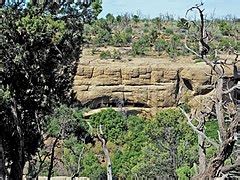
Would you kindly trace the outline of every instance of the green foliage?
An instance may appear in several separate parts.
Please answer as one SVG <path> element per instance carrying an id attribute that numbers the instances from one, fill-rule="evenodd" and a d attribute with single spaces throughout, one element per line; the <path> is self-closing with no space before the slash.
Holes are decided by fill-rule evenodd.
<path id="1" fill-rule="evenodd" d="M 175 34 L 171 36 L 171 39 L 167 46 L 166 51 L 172 59 L 173 58 L 174 58 L 182 53 L 179 49 L 183 48 L 182 47 L 182 45 L 180 40 L 180 36 L 179 35 L 175 35 Z"/>
<path id="2" fill-rule="evenodd" d="M 123 133 L 126 129 L 126 120 L 122 115 L 121 113 L 117 112 L 112 109 L 106 109 L 108 110 L 104 110 L 99 113 L 93 115 L 90 119 L 90 123 L 93 127 L 95 131 L 94 130 L 95 134 L 98 130 L 99 133 L 99 127 L 100 125 L 103 126 L 103 132 L 109 141 L 116 143 L 120 143 L 123 135 Z"/>
<path id="3" fill-rule="evenodd" d="M 133 14 L 132 19 L 135 23 L 137 23 L 141 20 L 140 19 L 138 15 L 134 15 Z"/>
<path id="4" fill-rule="evenodd" d="M 221 21 L 219 24 L 219 28 L 223 35 L 226 36 L 231 35 L 232 31 L 232 26 L 228 23 L 230 22 L 225 21 Z"/>
<path id="5" fill-rule="evenodd" d="M 215 140 L 218 140 L 218 128 L 219 130 L 217 120 L 213 119 L 212 120 L 208 120 L 205 125 L 205 132 L 208 137 Z"/>
<path id="6" fill-rule="evenodd" d="M 96 18 L 102 11 L 102 0 L 94 0 L 91 5 L 94 17 Z"/>
<path id="7" fill-rule="evenodd" d="M 153 29 L 151 29 L 149 35 L 149 40 L 151 44 L 154 44 L 158 36 L 158 34 L 157 30 Z"/>
<path id="8" fill-rule="evenodd" d="M 143 119 L 135 116 L 130 116 L 127 120 L 127 132 L 124 133 L 123 141 L 123 145 L 121 150 L 116 152 L 116 153 L 113 158 L 113 162 L 116 166 L 115 168 L 113 165 L 113 170 L 116 175 L 126 177 L 130 177 L 137 173 L 137 175 L 140 171 L 139 166 L 144 163 L 147 159 L 143 159 L 143 147 L 147 145 L 148 143 L 148 137 L 144 131 L 146 123 L 146 120 Z"/>
<path id="9" fill-rule="evenodd" d="M 188 126 L 184 126 L 186 125 L 185 119 L 181 112 L 177 109 L 166 109 L 168 110 L 163 110 L 159 112 L 156 116 L 156 117 L 152 122 L 150 127 L 155 125 L 155 127 L 150 133 L 153 138 L 162 137 L 160 138 L 171 140 L 167 138 L 170 136 L 173 136 L 170 138 L 181 138 L 181 134 L 182 136 L 184 133 L 184 131 L 189 130 Z"/>
<path id="10" fill-rule="evenodd" d="M 100 54 L 100 59 L 113 59 L 120 60 L 121 58 L 121 52 L 118 50 L 114 49 L 113 52 L 108 51 L 110 50 L 102 51 Z"/>
<path id="11" fill-rule="evenodd" d="M 131 28 L 127 28 L 123 31 L 118 32 L 120 31 L 118 31 L 114 33 L 112 37 L 111 42 L 112 45 L 117 47 L 120 46 L 126 46 L 130 44 L 132 40 L 132 30 Z"/>
<path id="12" fill-rule="evenodd" d="M 179 21 L 178 19 L 177 26 L 178 27 L 181 29 L 183 29 L 188 30 L 189 28 L 188 20 L 187 20 L 183 18 L 182 17 Z"/>
<path id="13" fill-rule="evenodd" d="M 82 165 L 84 168 L 82 172 L 81 173 L 82 176 L 86 176 L 92 179 L 98 179 L 102 177 L 104 177 L 105 172 L 105 168 L 103 168 L 99 162 L 98 158 L 97 158 L 96 154 L 95 154 L 91 152 L 90 152 L 86 154 L 85 155 L 83 159 Z"/>
<path id="14" fill-rule="evenodd" d="M 120 51 L 115 49 L 114 49 L 112 54 L 112 58 L 118 60 L 120 60 L 122 55 Z"/>
<path id="15" fill-rule="evenodd" d="M 78 163 L 80 152 L 82 157 L 82 151 L 84 147 L 84 143 L 92 143 L 93 141 L 91 135 L 87 132 L 88 126 L 83 119 L 82 115 L 82 111 L 81 111 L 76 108 L 70 108 L 65 105 L 62 105 L 54 110 L 53 114 L 47 116 L 46 119 L 47 125 L 44 130 L 46 136 L 52 137 L 50 139 L 58 140 L 58 149 L 56 146 L 54 150 L 55 152 L 55 159 L 54 163 L 60 164 L 57 159 L 60 158 L 64 164 L 64 171 L 57 166 L 53 170 L 55 175 L 59 174 L 61 175 L 67 171 L 70 175 L 77 173 L 78 169 Z M 46 159 L 42 168 L 41 174 L 47 174 L 47 170 L 50 165 L 50 160 Z M 39 153 L 42 155 L 51 152 L 51 148 L 46 143 L 42 148 L 42 152 Z M 59 148 L 61 148 L 62 153 L 59 153 Z"/>
<path id="16" fill-rule="evenodd" d="M 112 157 L 113 171 L 117 177 L 132 177 L 136 174 L 142 176 L 153 177 L 157 175 L 169 175 L 172 171 L 173 175 L 178 166 L 174 167 L 173 168 L 169 159 L 173 158 L 170 152 L 171 147 L 176 146 L 176 158 L 179 165 L 184 164 L 187 166 L 191 167 L 196 160 L 197 149 L 196 138 L 189 127 L 188 127 L 184 118 L 180 111 L 172 109 L 161 111 L 154 120 L 149 121 L 135 116 L 131 116 L 126 120 L 125 129 L 121 125 L 122 130 L 118 133 L 118 137 L 122 144 L 121 148 L 117 148 Z M 187 175 L 188 171 L 182 167 L 179 171 L 182 172 L 182 176 Z M 108 119 L 113 112 L 109 111 L 110 115 L 101 116 L 101 119 Z M 115 126 L 119 126 L 119 123 L 115 123 Z M 115 121 L 116 117 L 110 118 Z M 106 135 L 110 133 L 112 132 L 106 132 Z M 94 117 L 94 121 L 98 121 Z M 170 149 L 168 151 L 164 148 Z M 107 128 L 111 130 L 113 128 Z M 114 139 L 110 140 L 113 142 Z"/>
<path id="17" fill-rule="evenodd" d="M 104 51 L 103 50 L 100 54 L 100 59 L 110 59 L 111 57 L 111 52 L 108 50 Z"/>
<path id="18" fill-rule="evenodd" d="M 191 25 L 186 19 L 182 18 L 176 21 L 169 15 L 162 15 L 159 17 L 152 19 L 141 19 L 139 16 L 126 14 L 117 16 L 116 18 L 111 14 L 107 14 L 105 19 L 101 18 L 94 23 L 88 31 L 86 38 L 90 44 L 105 47 L 109 45 L 118 47 L 129 46 L 133 47 L 131 51 L 133 56 L 140 55 L 140 56 L 149 55 L 155 55 L 154 50 L 158 52 L 160 56 L 164 50 L 170 58 L 175 59 L 179 56 L 189 55 L 189 51 L 184 46 L 185 37 L 184 33 L 189 32 L 188 41 L 188 46 L 196 52 L 199 51 L 198 43 L 196 43 L 196 37 L 190 33 L 197 30 L 196 27 Z M 240 43 L 237 39 L 239 26 L 239 22 L 224 20 L 216 20 L 209 24 L 208 30 L 211 41 L 209 41 L 210 50 L 208 54 L 209 59 L 215 59 L 215 50 L 219 49 L 225 52 L 232 48 L 238 52 L 240 49 Z M 162 42 L 158 39 L 162 39 L 166 41 L 167 45 Z"/>
<path id="19" fill-rule="evenodd" d="M 156 52 L 157 50 L 159 57 L 164 50 L 165 52 L 165 50 L 167 46 L 167 42 L 166 41 L 162 39 L 159 39 L 155 42 L 155 46 L 154 47 Z"/>
<path id="20" fill-rule="evenodd" d="M 95 21 L 92 25 L 93 26 L 86 26 L 88 27 L 85 31 L 84 36 L 85 34 L 85 39 L 87 39 L 93 44 L 99 46 L 106 45 L 110 43 L 112 37 L 112 33 L 111 24 L 106 20 L 102 18 L 100 19 Z"/>
<path id="21" fill-rule="evenodd" d="M 52 114 L 46 117 L 46 120 L 48 124 L 46 127 L 46 131 L 45 132 L 52 137 L 56 137 L 67 138 L 70 134 L 74 133 L 79 129 L 84 130 L 84 131 L 80 133 L 83 133 L 83 136 L 85 136 L 87 132 L 84 129 L 86 129 L 86 124 L 84 124 L 83 120 L 82 113 L 80 110 L 73 108 L 69 108 L 65 105 L 61 105 L 60 107 L 56 108 Z"/>
<path id="22" fill-rule="evenodd" d="M 70 136 L 66 139 L 64 139 L 64 149 L 63 153 L 62 160 L 65 166 L 64 166 L 70 174 L 73 174 L 77 172 L 78 170 L 78 162 L 80 157 L 82 161 L 82 158 L 83 154 L 80 154 L 83 152 L 84 154 L 83 147 L 84 149 L 84 144 L 79 142 L 76 137 L 72 135 L 73 136 Z M 81 163 L 81 169 L 83 168 Z"/>
<path id="23" fill-rule="evenodd" d="M 219 129 L 217 120 L 215 119 L 211 119 L 207 121 L 206 120 L 205 127 L 205 132 L 206 136 L 216 141 L 216 143 L 219 139 L 218 130 Z M 212 146 L 211 146 L 206 149 L 206 159 L 209 161 L 214 155 L 217 151 L 217 148 Z"/>
<path id="24" fill-rule="evenodd" d="M 117 17 L 116 15 L 116 20 L 118 23 L 122 21 L 122 17 L 123 16 L 119 15 Z"/>
<path id="25" fill-rule="evenodd" d="M 119 178 L 131 178 L 136 176 L 141 177 L 152 177 L 173 175 L 177 173 L 180 179 L 184 179 L 193 175 L 193 166 L 196 161 L 197 149 L 197 141 L 192 131 L 188 126 L 184 117 L 178 109 L 169 109 L 160 111 L 154 119 L 149 119 L 149 120 L 136 116 L 132 116 L 125 118 L 121 113 L 117 112 L 112 109 L 108 109 L 91 116 L 89 122 L 93 128 L 92 133 L 93 135 L 97 133 L 97 129 L 101 124 L 104 135 L 107 139 L 107 146 L 110 153 L 112 163 L 113 175 Z M 106 172 L 106 164 L 102 160 L 102 156 L 104 156 L 101 149 L 101 143 L 95 141 L 95 145 L 84 145 L 80 142 L 73 136 L 68 136 L 68 138 L 64 140 L 64 151 L 62 159 L 69 172 L 76 172 L 78 156 L 84 146 L 85 148 L 81 160 L 81 169 L 80 174 L 94 179 L 105 178 Z M 176 158 L 177 165 L 173 167 L 172 158 Z"/>
<path id="26" fill-rule="evenodd" d="M 238 51 L 240 50 L 240 42 L 237 41 L 233 39 L 224 37 L 222 39 L 221 37 L 219 44 L 219 48 L 222 50 L 227 50 L 233 48 Z"/>
<path id="27" fill-rule="evenodd" d="M 71 104 L 74 98 L 72 88 L 71 90 L 73 80 L 76 73 L 76 60 L 78 60 L 81 53 L 83 27 L 84 23 L 89 22 L 94 18 L 91 8 L 87 8 L 85 12 L 77 4 L 70 8 L 65 1 L 56 10 L 52 7 L 40 6 L 23 6 L 17 5 L 5 7 L 1 9 L 2 17 L 2 35 L 3 41 L 1 42 L 2 56 L 1 68 L 2 86 L 5 92 L 8 92 L 9 101 L 0 104 L 2 110 L 0 128 L 1 132 L 0 136 L 4 139 L 5 155 L 6 159 L 9 163 L 16 164 L 11 170 L 10 179 L 20 179 L 22 170 L 25 162 L 35 155 L 42 142 L 42 130 L 45 129 L 46 122 L 45 116 L 51 114 L 56 106 L 60 104 Z M 52 124 L 51 133 L 55 134 L 60 129 L 55 119 Z"/>
<path id="28" fill-rule="evenodd" d="M 112 36 L 110 32 L 109 31 L 105 29 L 100 28 L 95 30 L 97 31 L 96 34 L 96 35 L 93 40 L 94 43 L 99 46 L 104 44 L 107 45 L 105 44 L 109 44 L 110 41 Z"/>
<path id="29" fill-rule="evenodd" d="M 134 42 L 133 41 L 132 48 L 132 55 L 145 55 L 146 51 L 147 51 L 147 47 L 149 47 L 149 40 L 148 36 L 144 36 L 142 37 L 138 40 Z"/>
<path id="30" fill-rule="evenodd" d="M 11 95 L 9 90 L 5 89 L 2 89 L 1 87 L 0 92 L 0 104 L 2 105 L 6 104 L 5 105 L 9 102 Z"/>
<path id="31" fill-rule="evenodd" d="M 115 20 L 115 18 L 112 14 L 108 13 L 106 16 L 106 19 L 108 23 L 113 24 Z"/>
<path id="32" fill-rule="evenodd" d="M 183 165 L 185 166 L 182 166 L 176 170 L 179 180 L 187 180 L 191 179 L 191 178 L 194 174 L 194 172 L 193 167 L 189 167 L 188 165 Z"/>
<path id="33" fill-rule="evenodd" d="M 166 27 L 165 32 L 167 35 L 172 35 L 174 33 L 173 29 L 169 28 L 167 28 Z"/>
<path id="34" fill-rule="evenodd" d="M 158 113 L 156 117 L 149 125 L 148 129 L 150 129 L 149 134 L 152 140 L 156 142 L 161 150 L 161 152 L 166 154 L 162 158 L 160 166 L 162 167 L 162 172 L 166 174 L 172 174 L 174 177 L 175 171 L 178 167 L 177 164 L 183 164 L 187 163 L 191 166 L 196 159 L 197 154 L 197 150 L 196 137 L 189 126 L 188 126 L 184 117 L 181 112 L 177 109 L 166 109 L 168 110 L 163 110 Z M 179 161 L 176 165 L 168 160 L 173 159 Z"/>
<path id="35" fill-rule="evenodd" d="M 29 34 L 32 36 L 36 36 L 38 34 L 36 33 L 41 33 L 41 35 L 45 34 L 43 35 L 49 36 L 51 37 L 53 42 L 56 43 L 60 41 L 62 37 L 66 30 L 66 24 L 64 21 L 60 20 L 55 20 L 53 16 L 49 15 L 45 16 L 40 16 L 42 17 L 31 15 L 33 14 L 28 14 L 28 15 L 23 17 L 15 23 L 18 28 L 18 31 L 22 31 L 24 30 Z"/>
<path id="36" fill-rule="evenodd" d="M 152 20 L 155 25 L 156 23 L 156 25 L 159 31 L 160 30 L 161 30 L 163 24 L 160 18 L 158 17 L 157 17 Z"/>

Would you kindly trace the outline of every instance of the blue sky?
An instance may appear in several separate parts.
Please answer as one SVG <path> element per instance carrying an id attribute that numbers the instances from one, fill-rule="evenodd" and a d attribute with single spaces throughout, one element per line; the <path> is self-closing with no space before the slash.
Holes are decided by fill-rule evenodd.
<path id="1" fill-rule="evenodd" d="M 177 18 L 178 17 L 184 17 L 187 9 L 193 5 L 202 2 L 199 0 L 103 0 L 103 11 L 100 16 L 104 16 L 108 13 L 111 13 L 115 15 L 119 15 L 123 14 L 127 12 L 129 13 L 136 14 L 139 12 L 146 17 L 156 17 L 160 14 L 164 14 L 168 13 L 173 15 Z M 202 0 L 204 3 L 205 12 L 210 16 L 214 11 L 214 17 L 223 17 L 230 14 L 236 17 L 240 18 L 240 0 Z"/>

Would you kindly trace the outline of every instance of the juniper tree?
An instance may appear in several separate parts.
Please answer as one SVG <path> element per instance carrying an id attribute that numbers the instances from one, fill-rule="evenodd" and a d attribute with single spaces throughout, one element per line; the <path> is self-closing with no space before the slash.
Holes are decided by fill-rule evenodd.
<path id="1" fill-rule="evenodd" d="M 45 123 L 43 119 L 46 114 L 51 114 L 53 108 L 61 103 L 70 104 L 74 101 L 74 94 L 71 88 L 74 76 L 76 72 L 77 62 L 81 54 L 81 46 L 83 42 L 82 35 L 84 24 L 91 22 L 101 10 L 101 2 L 97 0 L 95 1 L 79 1 L 73 4 L 69 1 L 53 2 L 44 1 L 43 3 L 33 1 L 31 4 L 24 4 L 20 2 L 9 2 L 1 7 L 2 15 L 2 38 L 1 45 L 2 55 L 1 60 L 2 68 L 1 75 L 2 79 L 1 98 L 1 114 L 0 129 L 4 152 L 5 161 L 7 165 L 4 169 L 10 169 L 9 178 L 15 180 L 22 179 L 23 168 L 26 161 L 32 158 L 36 153 L 42 142 L 43 128 Z"/>

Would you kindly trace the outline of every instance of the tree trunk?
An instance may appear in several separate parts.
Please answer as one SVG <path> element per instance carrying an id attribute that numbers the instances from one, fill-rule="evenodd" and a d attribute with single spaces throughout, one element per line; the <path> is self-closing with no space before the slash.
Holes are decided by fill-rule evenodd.
<path id="1" fill-rule="evenodd" d="M 22 180 L 23 173 L 23 169 L 25 164 L 25 162 L 20 162 L 19 158 L 18 160 L 17 158 L 16 161 L 15 159 L 11 165 L 11 168 L 9 178 L 11 180 Z"/>
<path id="2" fill-rule="evenodd" d="M 99 138 L 102 143 L 102 148 L 105 155 L 105 156 L 107 163 L 107 180 L 112 180 L 112 168 L 110 156 L 109 152 L 106 146 L 106 140 L 102 137 L 100 136 L 102 135 L 98 135 Z"/>
<path id="3" fill-rule="evenodd" d="M 239 118 L 237 114 L 236 116 L 229 126 L 228 130 L 227 128 L 226 138 L 223 142 L 220 149 L 218 154 L 217 155 L 209 164 L 209 165 L 206 170 L 201 176 L 201 179 L 205 180 L 206 179 L 213 179 L 214 177 L 218 177 L 220 171 L 224 164 L 225 160 L 229 158 L 232 153 L 234 146 L 236 140 L 234 136 L 237 129 L 237 126 L 240 119 L 240 116 Z"/>
<path id="4" fill-rule="evenodd" d="M 168 176 L 172 178 L 170 179 L 177 179 L 177 177 L 176 170 L 178 166 L 177 161 L 177 146 L 176 141 L 173 137 L 173 140 L 170 146 L 170 153 L 169 151 L 171 160 L 171 165 L 169 166 L 173 167 L 171 169 L 172 172 L 169 172 L 169 175 L 171 176 Z"/>
<path id="5" fill-rule="evenodd" d="M 203 136 L 199 134 L 198 135 L 199 151 L 199 174 L 205 173 L 204 172 L 206 168 L 206 158 L 205 145 L 205 141 Z"/>
<path id="6" fill-rule="evenodd" d="M 1 134 L 0 132 L 0 179 L 3 178 L 1 179 L 5 179 L 5 172 L 4 169 L 5 171 L 4 156 L 3 141 L 3 136 L 2 138 Z"/>
<path id="7" fill-rule="evenodd" d="M 205 140 L 204 136 L 202 134 L 198 134 L 198 143 L 199 149 L 198 153 L 199 157 L 199 170 L 198 174 L 203 174 L 206 168 L 206 155 Z M 204 135 L 205 133 L 204 129 L 205 123 L 205 119 L 204 117 L 200 117 L 200 121 L 198 125 L 198 127 L 199 131 L 201 131 Z"/>
<path id="8" fill-rule="evenodd" d="M 52 147 L 51 154 L 50 165 L 48 171 L 48 180 L 51 180 L 52 173 L 54 161 L 55 155 L 55 148 L 59 139 L 59 137 L 57 137 L 54 142 Z"/>
<path id="9" fill-rule="evenodd" d="M 222 141 L 224 141 L 226 138 L 226 134 L 224 118 L 223 105 L 223 79 L 220 77 L 217 82 L 216 88 L 216 92 L 217 102 L 215 104 L 216 109 L 216 113 L 219 129 L 221 140 Z"/>
<path id="10" fill-rule="evenodd" d="M 24 139 L 21 126 L 21 122 L 18 117 L 17 108 L 17 104 L 15 99 L 13 97 L 12 102 L 11 109 L 14 121 L 14 123 L 16 126 L 17 137 L 19 141 L 20 142 L 16 143 L 16 148 L 17 150 L 12 163 L 11 166 L 10 174 L 9 176 L 10 180 L 22 180 L 23 173 L 23 169 L 25 164 L 25 160 L 24 143 Z"/>

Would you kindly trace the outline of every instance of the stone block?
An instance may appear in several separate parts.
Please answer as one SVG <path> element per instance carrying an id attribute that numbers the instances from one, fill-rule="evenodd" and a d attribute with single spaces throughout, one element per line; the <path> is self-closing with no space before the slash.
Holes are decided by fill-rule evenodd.
<path id="1" fill-rule="evenodd" d="M 176 80 L 177 78 L 177 70 L 175 69 L 166 69 L 168 70 L 164 71 L 164 75 L 163 75 L 165 83 L 166 82 L 171 82 L 172 80 Z"/>
<path id="2" fill-rule="evenodd" d="M 95 67 L 93 71 L 93 77 L 96 77 L 104 74 L 104 67 Z"/>
<path id="3" fill-rule="evenodd" d="M 140 67 L 139 70 L 139 74 L 142 75 L 143 75 L 147 73 L 147 67 Z"/>
<path id="4" fill-rule="evenodd" d="M 139 77 L 139 68 L 135 68 L 131 70 L 130 73 L 130 77 L 135 78 Z"/>
<path id="5" fill-rule="evenodd" d="M 151 82 L 152 84 L 159 83 L 160 83 L 163 78 L 163 71 L 152 71 L 151 76 Z"/>
<path id="6" fill-rule="evenodd" d="M 142 74 L 138 77 L 141 79 L 151 79 L 151 74 L 149 73 L 147 73 L 143 75 Z"/>
<path id="7" fill-rule="evenodd" d="M 47 177 L 45 176 L 40 176 L 39 175 L 38 180 L 47 180 Z"/>
<path id="8" fill-rule="evenodd" d="M 67 177 L 65 176 L 54 176 L 56 177 L 51 177 L 51 180 L 66 180 Z"/>

